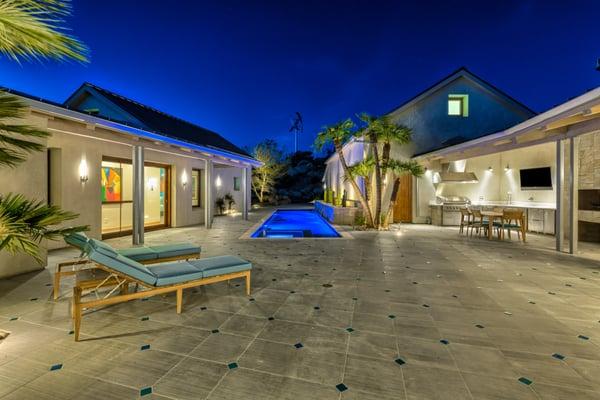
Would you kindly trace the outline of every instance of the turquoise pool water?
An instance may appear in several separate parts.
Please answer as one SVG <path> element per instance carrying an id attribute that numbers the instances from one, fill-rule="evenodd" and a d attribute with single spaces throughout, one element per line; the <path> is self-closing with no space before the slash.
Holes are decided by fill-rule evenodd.
<path id="1" fill-rule="evenodd" d="M 335 238 L 341 236 L 329 223 L 314 210 L 291 210 L 281 209 L 274 212 L 251 236 L 253 238 L 304 238 L 308 237 L 319 238 Z"/>

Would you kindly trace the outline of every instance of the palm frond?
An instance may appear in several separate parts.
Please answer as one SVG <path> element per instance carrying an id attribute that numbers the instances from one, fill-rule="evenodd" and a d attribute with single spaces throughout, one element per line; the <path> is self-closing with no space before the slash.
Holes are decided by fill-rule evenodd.
<path id="1" fill-rule="evenodd" d="M 0 5 L 0 52 L 17 62 L 21 59 L 36 59 L 75 60 L 81 62 L 87 62 L 89 52 L 86 46 L 76 38 L 67 33 L 62 25 L 64 22 L 63 17 L 71 14 L 70 0 L 1 0 Z"/>
<path id="2" fill-rule="evenodd" d="M 43 139 L 49 136 L 49 132 L 27 125 L 4 122 L 7 120 L 18 120 L 22 118 L 26 115 L 27 106 L 21 100 L 13 96 L 0 91 L 0 166 L 14 167 L 26 160 L 27 153 L 41 151 L 46 147 L 40 142 L 28 140 L 27 138 Z"/>
<path id="3" fill-rule="evenodd" d="M 417 162 L 413 160 L 403 161 L 405 160 L 393 160 L 393 159 L 388 162 L 387 168 L 389 168 L 394 174 L 399 175 L 409 174 L 418 177 L 422 176 L 424 173 L 424 168 Z"/>
<path id="4" fill-rule="evenodd" d="M 346 181 L 350 179 L 354 179 L 356 177 L 370 177 L 374 171 L 375 163 L 375 159 L 371 156 L 370 156 L 348 167 L 348 172 L 350 176 L 344 175 L 343 179 Z"/>
<path id="5" fill-rule="evenodd" d="M 350 119 L 345 120 L 332 125 L 323 127 L 321 131 L 317 135 L 315 142 L 315 147 L 319 150 L 331 142 L 335 145 L 342 145 L 347 142 L 350 138 L 354 136 L 355 123 Z"/>
<path id="6" fill-rule="evenodd" d="M 77 218 L 77 214 L 63 210 L 56 206 L 49 205 L 39 201 L 26 199 L 22 194 L 9 194 L 5 196 L 0 195 L 0 251 L 4 250 L 13 253 L 23 253 L 28 254 L 41 261 L 39 254 L 39 244 L 43 239 L 54 240 L 74 232 L 88 230 L 89 226 L 62 227 L 60 225 L 67 221 Z"/>

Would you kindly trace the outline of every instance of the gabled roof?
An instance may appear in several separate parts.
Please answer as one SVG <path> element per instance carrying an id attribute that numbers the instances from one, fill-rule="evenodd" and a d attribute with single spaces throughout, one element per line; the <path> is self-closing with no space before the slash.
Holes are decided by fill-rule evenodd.
<path id="1" fill-rule="evenodd" d="M 88 82 L 84 82 L 64 103 L 65 107 L 76 108 L 77 102 L 85 93 L 98 94 L 116 106 L 126 114 L 131 116 L 140 123 L 137 128 L 148 130 L 198 145 L 215 148 L 242 155 L 247 157 L 251 157 L 248 153 L 227 140 L 217 133 L 161 111 L 128 98 Z M 106 115 L 102 115 L 102 109 L 98 115 L 99 117 L 110 117 Z M 132 125 L 130 121 L 126 123 Z"/>
<path id="2" fill-rule="evenodd" d="M 410 106 L 420 100 L 428 96 L 434 92 L 459 78 L 464 77 L 477 83 L 502 98 L 530 116 L 537 114 L 536 112 L 495 86 L 476 75 L 463 66 L 453 72 L 416 95 L 397 106 L 385 114 L 387 115 L 401 110 Z"/>

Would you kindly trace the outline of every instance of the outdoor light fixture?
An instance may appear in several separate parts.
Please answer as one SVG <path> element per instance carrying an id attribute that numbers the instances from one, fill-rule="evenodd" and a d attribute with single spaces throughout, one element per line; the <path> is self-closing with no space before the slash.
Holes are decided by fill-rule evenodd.
<path id="1" fill-rule="evenodd" d="M 88 171 L 88 167 L 85 159 L 83 157 L 79 165 L 79 174 L 80 182 L 83 183 L 87 182 L 89 179 Z"/>
<path id="2" fill-rule="evenodd" d="M 150 191 L 154 191 L 155 190 L 157 186 L 157 182 L 156 178 L 152 177 L 148 179 L 148 186 Z"/>
<path id="3" fill-rule="evenodd" d="M 222 183 L 220 176 L 216 176 L 218 177 L 216 178 L 215 183 L 217 187 L 221 187 Z"/>
<path id="4" fill-rule="evenodd" d="M 510 169 L 510 167 L 508 163 L 504 169 L 505 172 L 508 172 Z"/>
<path id="5" fill-rule="evenodd" d="M 188 179 L 187 174 L 185 168 L 182 173 L 181 180 L 183 187 L 185 188 L 188 182 Z"/>
<path id="6" fill-rule="evenodd" d="M 490 165 L 487 170 L 491 173 L 492 171 L 493 173 L 493 169 Z"/>

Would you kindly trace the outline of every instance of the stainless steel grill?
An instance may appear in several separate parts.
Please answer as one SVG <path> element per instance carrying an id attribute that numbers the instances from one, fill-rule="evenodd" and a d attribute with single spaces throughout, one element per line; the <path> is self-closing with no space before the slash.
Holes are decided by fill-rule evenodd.
<path id="1" fill-rule="evenodd" d="M 460 220 L 461 216 L 460 209 L 461 209 L 469 205 L 471 202 L 469 198 L 464 196 L 438 196 L 437 201 L 442 204 L 442 225 L 447 226 L 456 226 L 460 224 Z"/>

